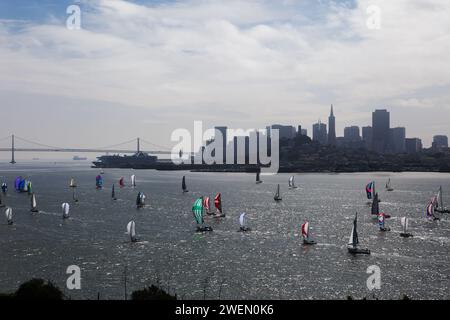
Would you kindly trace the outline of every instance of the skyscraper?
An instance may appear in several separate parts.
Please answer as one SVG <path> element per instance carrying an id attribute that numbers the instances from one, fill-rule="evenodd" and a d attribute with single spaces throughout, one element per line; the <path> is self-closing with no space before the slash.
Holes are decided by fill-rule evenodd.
<path id="1" fill-rule="evenodd" d="M 372 145 L 372 150 L 378 153 L 385 153 L 388 147 L 390 135 L 390 115 L 388 111 L 384 109 L 380 110 L 375 110 L 372 114 L 372 126 L 373 130 Z"/>
<path id="2" fill-rule="evenodd" d="M 433 138 L 433 140 L 432 145 L 433 149 L 437 149 L 448 148 L 448 137 L 445 135 L 435 135 Z"/>
<path id="3" fill-rule="evenodd" d="M 417 138 L 406 138 L 405 141 L 405 146 L 406 152 L 411 153 L 416 153 L 421 151 L 422 149 L 422 143 L 421 139 Z"/>
<path id="4" fill-rule="evenodd" d="M 356 142 L 361 141 L 360 132 L 360 130 L 358 126 L 352 126 L 348 127 L 345 127 L 344 130 L 344 138 L 345 142 Z"/>
<path id="5" fill-rule="evenodd" d="M 336 145 L 336 139 L 335 122 L 335 118 L 333 112 L 333 105 L 331 105 L 330 116 L 329 114 L 328 123 L 328 144 L 331 145 Z"/>
<path id="6" fill-rule="evenodd" d="M 324 145 L 328 143 L 327 134 L 327 129 L 326 124 L 321 123 L 319 119 L 319 122 L 315 124 L 313 124 L 313 141 L 316 141 Z"/>
<path id="7" fill-rule="evenodd" d="M 362 127 L 362 138 L 364 142 L 365 146 L 367 150 L 371 150 L 372 147 L 372 143 L 373 131 L 371 126 L 365 126 L 367 127 Z"/>
<path id="8" fill-rule="evenodd" d="M 391 134 L 390 135 L 390 149 L 389 151 L 396 153 L 402 153 L 406 151 L 406 147 L 405 143 L 406 137 L 406 129 L 403 127 L 396 127 L 398 128 L 394 128 L 390 129 Z"/>

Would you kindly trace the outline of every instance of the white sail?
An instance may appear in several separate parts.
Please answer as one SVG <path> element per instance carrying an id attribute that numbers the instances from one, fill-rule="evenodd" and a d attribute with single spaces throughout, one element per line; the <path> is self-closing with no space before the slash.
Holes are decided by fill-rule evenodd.
<path id="1" fill-rule="evenodd" d="M 31 207 L 33 207 L 30 209 L 36 209 L 37 207 L 37 203 L 35 194 L 33 192 L 32 197 L 32 203 Z"/>
<path id="2" fill-rule="evenodd" d="M 131 184 L 134 188 L 136 185 L 136 177 L 137 176 L 133 175 L 131 177 Z"/>
<path id="3" fill-rule="evenodd" d="M 293 186 L 293 182 L 294 178 L 292 175 L 289 179 L 289 187 L 292 187 Z"/>
<path id="4" fill-rule="evenodd" d="M 11 222 L 12 220 L 12 209 L 8 207 L 5 211 L 5 215 L 7 220 L 7 222 Z"/>
<path id="5" fill-rule="evenodd" d="M 135 223 L 134 221 L 130 221 L 127 225 L 127 233 L 130 237 L 132 241 L 134 239 L 136 235 L 135 228 Z"/>
<path id="6" fill-rule="evenodd" d="M 245 217 L 246 213 L 242 213 L 239 218 L 240 225 L 241 227 L 245 227 Z"/>
<path id="7" fill-rule="evenodd" d="M 404 233 L 406 233 L 408 229 L 408 220 L 410 220 L 406 217 L 402 217 L 401 219 L 401 223 L 403 230 Z"/>
<path id="8" fill-rule="evenodd" d="M 65 218 L 69 217 L 70 207 L 71 206 L 67 203 L 63 203 L 62 205 L 62 209 L 63 217 Z"/>
<path id="9" fill-rule="evenodd" d="M 354 231 L 354 227 L 353 225 L 352 230 L 350 236 L 348 245 L 350 246 L 354 246 L 353 239 Z"/>
<path id="10" fill-rule="evenodd" d="M 74 178 L 71 178 L 70 183 L 70 187 L 72 187 L 72 188 L 76 187 L 76 183 Z"/>

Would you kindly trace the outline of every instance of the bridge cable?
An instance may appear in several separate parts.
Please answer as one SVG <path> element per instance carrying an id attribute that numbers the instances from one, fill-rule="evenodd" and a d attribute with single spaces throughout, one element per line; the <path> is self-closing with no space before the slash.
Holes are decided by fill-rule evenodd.
<path id="1" fill-rule="evenodd" d="M 169 151 L 170 149 L 170 148 L 155 144 L 147 141 L 141 138 L 140 137 L 140 141 L 141 141 L 155 147 L 160 148 L 166 151 Z"/>
<path id="2" fill-rule="evenodd" d="M 19 140 L 21 140 L 28 143 L 36 145 L 43 147 L 54 149 L 57 149 L 62 150 L 66 148 L 57 147 L 44 144 L 36 142 L 34 142 L 30 140 L 20 137 L 15 135 L 15 138 Z"/>

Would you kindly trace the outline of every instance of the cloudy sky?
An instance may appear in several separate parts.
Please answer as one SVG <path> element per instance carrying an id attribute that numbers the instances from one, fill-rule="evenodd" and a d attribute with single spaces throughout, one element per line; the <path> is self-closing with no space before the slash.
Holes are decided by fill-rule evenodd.
<path id="1" fill-rule="evenodd" d="M 107 146 L 138 136 L 164 146 L 171 146 L 170 135 L 175 128 L 193 128 L 193 120 L 203 120 L 204 126 L 225 125 L 235 128 L 262 128 L 273 123 L 301 125 L 311 131 L 311 125 L 319 119 L 327 121 L 330 104 L 334 103 L 338 135 L 342 135 L 344 126 L 371 124 L 371 110 L 384 107 L 391 111 L 391 126 L 406 126 L 408 137 L 421 137 L 428 146 L 434 134 L 450 134 L 450 2 L 446 0 L 357 0 L 351 1 L 303 0 L 228 0 L 145 1 L 105 0 L 80 1 L 20 0 L 0 2 L 0 139 L 11 133 L 50 145 L 81 147 Z M 81 30 L 68 30 L 66 7 L 75 3 L 81 7 Z M 380 29 L 368 28 L 367 7 L 375 5 L 381 10 Z"/>

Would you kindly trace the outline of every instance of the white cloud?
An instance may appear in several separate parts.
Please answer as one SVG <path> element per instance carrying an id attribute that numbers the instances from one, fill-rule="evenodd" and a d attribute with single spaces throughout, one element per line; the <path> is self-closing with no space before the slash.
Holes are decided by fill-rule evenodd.
<path id="1" fill-rule="evenodd" d="M 0 21 L 0 86 L 6 93 L 44 95 L 91 101 L 94 107 L 98 101 L 144 108 L 157 111 L 156 119 L 171 123 L 164 127 L 191 126 L 190 120 L 206 118 L 211 125 L 224 123 L 236 127 L 261 127 L 270 123 L 301 124 L 309 129 L 312 122 L 327 116 L 329 105 L 334 102 L 339 130 L 355 121 L 362 125 L 370 123 L 371 110 L 376 107 L 402 107 L 406 104 L 429 113 L 435 108 L 450 104 L 449 90 L 434 91 L 433 87 L 450 88 L 450 58 L 450 3 L 445 0 L 423 1 L 395 0 L 373 1 L 359 0 L 356 8 L 340 5 L 321 6 L 322 16 L 312 20 L 308 11 L 295 10 L 299 3 L 295 1 L 274 4 L 268 1 L 209 1 L 193 0 L 153 6 L 140 5 L 120 0 L 100 0 L 83 4 L 82 31 L 70 31 L 65 28 L 65 22 L 37 25 L 26 23 L 18 30 L 10 27 L 11 21 Z M 416 126 L 420 119 L 397 113 L 390 118 L 401 118 L 411 134 L 429 139 L 433 133 L 426 130 L 434 125 Z M 381 30 L 369 30 L 366 25 L 366 9 L 369 4 L 378 5 L 382 11 Z M 445 116 L 450 119 L 450 110 L 444 109 Z"/>

